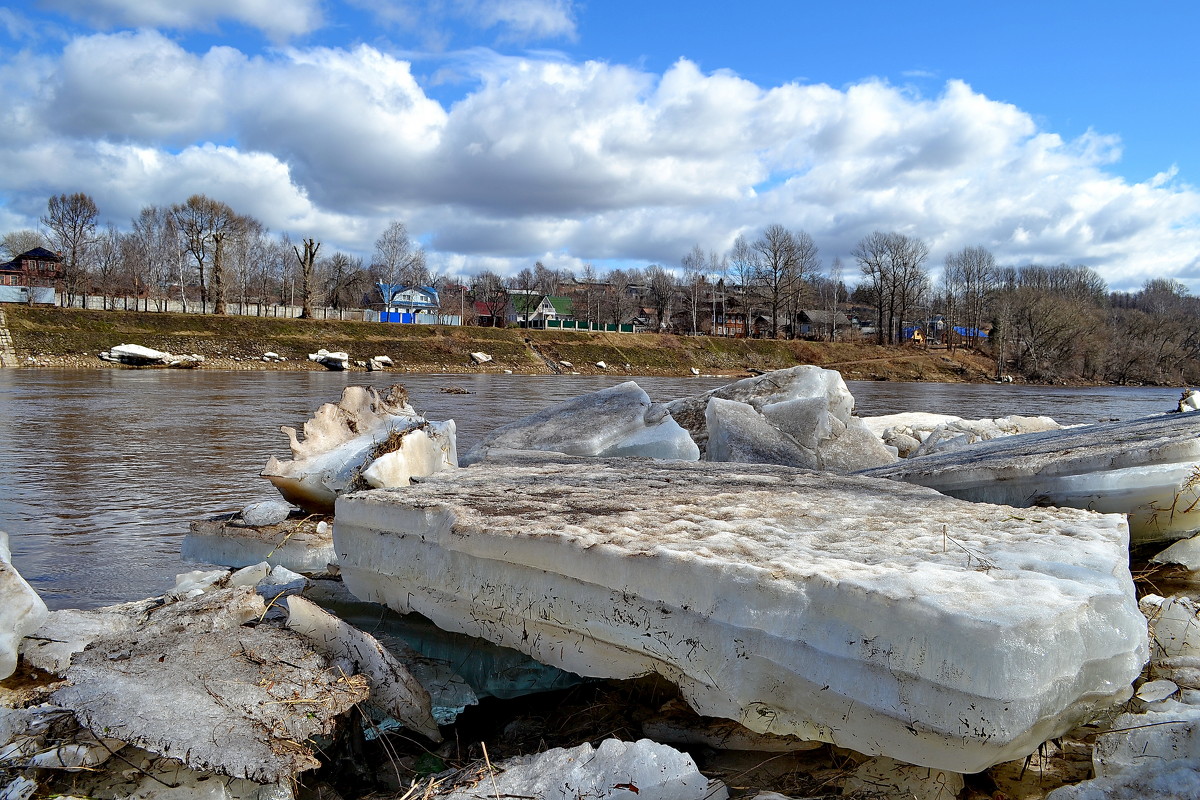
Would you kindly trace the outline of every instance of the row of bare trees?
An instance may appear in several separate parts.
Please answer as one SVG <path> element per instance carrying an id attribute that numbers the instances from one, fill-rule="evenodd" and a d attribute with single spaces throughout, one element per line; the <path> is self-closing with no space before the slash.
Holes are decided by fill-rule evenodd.
<path id="1" fill-rule="evenodd" d="M 318 259 L 322 243 L 309 237 L 294 245 L 286 234 L 275 236 L 255 217 L 239 213 L 222 201 L 199 194 L 171 206 L 144 206 L 124 233 L 113 225 L 99 227 L 99 208 L 89 195 L 78 193 L 50 197 L 41 230 L 15 230 L 0 238 L 0 245 L 10 258 L 42 246 L 57 252 L 63 258 L 63 304 L 72 306 L 81 297 L 103 296 L 106 305 L 161 310 L 176 302 L 185 311 L 225 314 L 229 302 L 262 307 L 273 304 L 300 305 L 302 317 L 312 317 L 314 305 L 320 303 L 336 308 L 359 307 L 378 300 L 377 281 L 429 283 L 424 252 L 411 240 L 402 221 L 392 222 L 377 241 L 373 262 L 367 267 L 362 259 L 337 250 Z"/>

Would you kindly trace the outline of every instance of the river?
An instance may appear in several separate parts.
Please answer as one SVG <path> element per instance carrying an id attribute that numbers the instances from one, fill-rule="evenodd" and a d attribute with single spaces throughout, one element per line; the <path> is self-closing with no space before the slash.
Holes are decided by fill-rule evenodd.
<path id="1" fill-rule="evenodd" d="M 558 401 L 620 382 L 623 377 L 479 375 L 415 375 L 307 372 L 180 370 L 6 370 L 0 371 L 0 529 L 9 533 L 15 566 L 53 608 L 88 608 L 160 594 L 174 584 L 174 574 L 197 567 L 181 561 L 177 551 L 191 521 L 233 511 L 274 493 L 258 474 L 269 455 L 291 457 L 279 425 L 298 427 L 323 402 L 335 401 L 348 383 L 385 386 L 398 381 L 408 388 L 414 407 L 432 419 L 455 419 L 462 454 L 487 431 Z M 1178 399 L 1179 389 L 1102 387 L 1084 388 L 911 383 L 849 382 L 860 416 L 925 410 L 977 418 L 1011 414 L 1048 415 L 1065 424 L 1129 418 L 1170 410 Z M 635 378 L 654 400 L 669 400 L 723 385 L 727 378 Z M 465 389 L 469 394 L 442 393 L 447 386 Z"/>

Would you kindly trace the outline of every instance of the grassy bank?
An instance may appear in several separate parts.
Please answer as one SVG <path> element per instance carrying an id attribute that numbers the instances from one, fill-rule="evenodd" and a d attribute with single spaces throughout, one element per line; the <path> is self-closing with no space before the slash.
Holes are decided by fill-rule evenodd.
<path id="1" fill-rule="evenodd" d="M 137 344 L 178 354 L 204 354 L 204 369 L 324 369 L 308 361 L 306 356 L 320 348 L 348 352 L 355 361 L 385 354 L 393 359 L 399 372 L 500 372 L 546 374 L 564 360 L 574 365 L 569 370 L 586 374 L 687 375 L 694 368 L 705 374 L 741 375 L 752 369 L 772 370 L 806 363 L 839 369 L 847 379 L 965 382 L 989 381 L 992 367 L 988 359 L 975 353 L 909 346 L 887 347 L 865 344 L 731 339 L 650 334 L 616 334 L 393 324 L 116 311 L 112 312 L 8 306 L 6 312 L 14 347 L 22 365 L 85 368 L 114 367 L 98 358 L 100 352 L 120 344 Z M 495 360 L 483 366 L 474 366 L 469 353 L 485 351 Z M 260 359 L 266 351 L 284 356 L 287 362 L 267 364 Z M 601 361 L 608 365 L 607 371 L 594 365 Z"/>

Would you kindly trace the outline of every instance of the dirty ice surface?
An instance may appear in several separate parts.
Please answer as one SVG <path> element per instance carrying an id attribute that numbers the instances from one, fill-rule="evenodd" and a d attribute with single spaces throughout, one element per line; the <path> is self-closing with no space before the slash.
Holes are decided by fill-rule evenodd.
<path id="1" fill-rule="evenodd" d="M 1140 541 L 1186 537 L 1200 528 L 1200 417 L 1194 414 L 1167 414 L 1124 421 L 1098 424 L 997 439 L 946 452 L 900 461 L 894 465 L 865 470 L 862 474 L 924 485 L 960 499 L 1022 507 L 1052 505 L 1128 514 L 1132 539 Z"/>
<path id="2" fill-rule="evenodd" d="M 441 627 L 489 639 L 582 675 L 624 678 L 656 671 L 678 685 L 701 714 L 731 718 L 759 732 L 794 734 L 940 769 L 969 773 L 1028 753 L 1108 704 L 1125 699 L 1146 658 L 1146 623 L 1133 598 L 1124 518 L 1069 509 L 1034 509 L 1015 516 L 1010 508 L 962 502 L 917 486 L 761 465 L 577 459 L 540 456 L 436 474 L 407 489 L 359 493 L 339 499 L 333 538 L 348 588 L 360 598 L 422 613 Z"/>

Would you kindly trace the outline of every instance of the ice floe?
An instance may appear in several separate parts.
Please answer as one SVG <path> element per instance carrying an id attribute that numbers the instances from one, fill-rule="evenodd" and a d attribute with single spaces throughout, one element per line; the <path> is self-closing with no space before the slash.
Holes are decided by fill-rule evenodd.
<path id="1" fill-rule="evenodd" d="M 960 499 L 1022 507 L 1052 505 L 1128 514 L 1132 538 L 1137 541 L 1183 537 L 1200 529 L 1200 418 L 1193 414 L 1164 415 L 993 439 L 964 448 L 901 461 L 893 465 L 866 470 L 862 474 L 924 485 Z"/>
<path id="2" fill-rule="evenodd" d="M 406 485 L 410 477 L 457 465 L 454 421 L 430 422 L 419 416 L 407 402 L 407 393 L 399 386 L 393 386 L 381 396 L 374 389 L 352 386 L 346 388 L 337 404 L 325 403 L 303 427 L 304 442 L 299 441 L 295 428 L 284 426 L 280 430 L 289 437 L 293 460 L 283 462 L 271 456 L 262 472 L 289 502 L 316 513 L 330 513 L 338 494 L 358 488 Z"/>
<path id="3" fill-rule="evenodd" d="M 800 366 L 742 380 L 696 396 L 667 403 L 669 411 L 689 432 L 708 461 L 778 464 L 840 472 L 847 472 L 892 463 L 898 457 L 852 415 L 854 400 L 838 372 L 812 366 Z"/>
<path id="4" fill-rule="evenodd" d="M 1126 699 L 1146 657 L 1146 624 L 1133 597 L 1124 518 L 1068 509 L 1034 509 L 1015 516 L 1009 508 L 957 501 L 921 487 L 768 466 L 539 457 L 436 474 L 407 489 L 358 493 L 339 498 L 334 537 L 345 583 L 358 597 L 426 615 L 441 627 L 489 639 L 580 674 L 621 678 L 657 672 L 678 685 L 698 713 L 733 719 L 755 731 L 798 735 L 940 769 L 969 773 L 1027 753 L 1110 703 Z"/>
<path id="5" fill-rule="evenodd" d="M 461 459 L 461 465 L 465 466 L 487 459 L 492 451 L 526 450 L 545 451 L 586 457 L 641 456 L 662 459 L 697 460 L 700 452 L 688 434 L 671 416 L 663 405 L 653 403 L 645 391 L 632 380 L 615 386 L 580 396 L 553 406 L 497 429 L 488 434 Z"/>

